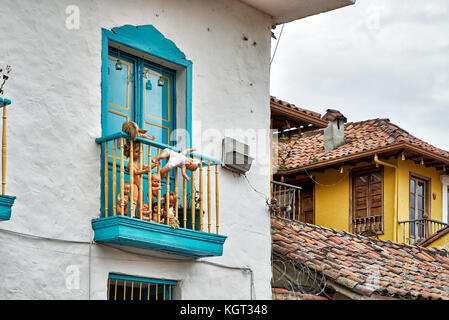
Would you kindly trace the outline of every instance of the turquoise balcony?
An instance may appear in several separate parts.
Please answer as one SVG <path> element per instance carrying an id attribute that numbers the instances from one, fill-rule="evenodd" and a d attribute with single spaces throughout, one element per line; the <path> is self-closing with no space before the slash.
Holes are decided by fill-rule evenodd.
<path id="1" fill-rule="evenodd" d="M 190 181 L 181 176 L 180 169 L 172 169 L 169 176 L 161 180 L 161 188 L 155 192 L 152 181 L 164 165 L 164 160 L 156 167 L 143 174 L 136 175 L 133 168 L 137 167 L 142 169 L 153 164 L 151 160 L 164 149 L 168 148 L 180 152 L 177 148 L 138 137 L 134 146 L 140 150 L 136 160 L 131 152 L 128 158 L 124 156 L 124 146 L 128 137 L 123 131 L 112 135 L 96 139 L 97 143 L 101 145 L 101 204 L 101 214 L 99 218 L 92 220 L 92 226 L 95 233 L 94 241 L 127 246 L 196 258 L 222 255 L 226 236 L 219 235 L 219 213 L 218 172 L 220 161 L 190 152 L 189 157 L 198 159 L 198 169 L 192 172 L 188 171 Z M 130 199 L 137 199 L 137 203 L 130 201 Z"/>

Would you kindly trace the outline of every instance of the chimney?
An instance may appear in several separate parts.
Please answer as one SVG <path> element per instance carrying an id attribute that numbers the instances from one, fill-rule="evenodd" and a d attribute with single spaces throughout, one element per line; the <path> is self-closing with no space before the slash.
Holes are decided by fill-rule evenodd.
<path id="1" fill-rule="evenodd" d="M 329 152 L 337 148 L 345 143 L 345 130 L 344 125 L 347 121 L 347 119 L 340 111 L 332 109 L 328 109 L 322 119 L 328 121 L 328 126 L 324 130 L 324 144 L 325 152 Z"/>

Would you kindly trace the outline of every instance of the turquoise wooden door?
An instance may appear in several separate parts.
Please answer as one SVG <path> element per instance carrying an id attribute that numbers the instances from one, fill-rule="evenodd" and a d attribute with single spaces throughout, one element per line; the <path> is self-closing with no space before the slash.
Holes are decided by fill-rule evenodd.
<path id="1" fill-rule="evenodd" d="M 142 106 L 142 120 L 140 124 L 144 129 L 148 130 L 148 134 L 156 137 L 155 141 L 163 144 L 170 145 L 170 136 L 175 126 L 174 99 L 175 86 L 174 79 L 174 72 L 170 70 L 157 65 L 151 64 L 148 62 L 143 62 L 143 70 L 144 76 L 142 86 L 143 91 Z M 152 155 L 153 151 L 157 152 L 157 148 L 153 148 Z"/>
<path id="2" fill-rule="evenodd" d="M 106 128 L 103 128 L 103 136 L 121 131 L 122 124 L 127 121 L 135 121 L 135 69 L 136 61 L 130 57 L 124 57 L 123 54 L 118 58 L 118 54 L 111 51 L 108 58 L 108 88 L 107 93 Z M 121 70 L 117 69 L 117 60 L 120 60 Z"/>
<path id="3" fill-rule="evenodd" d="M 170 137 L 175 127 L 175 84 L 174 80 L 175 76 L 175 72 L 169 69 L 144 61 L 142 67 L 143 72 L 142 91 L 143 93 L 142 98 L 141 121 L 140 126 L 147 130 L 147 134 L 151 136 L 155 136 L 155 142 L 171 145 Z M 158 152 L 162 152 L 164 150 L 152 146 L 151 151 L 152 157 L 156 156 Z M 171 178 L 170 185 L 172 191 L 174 184 L 174 175 L 172 171 L 170 177 Z M 165 183 L 161 191 L 162 196 L 166 194 Z M 166 160 L 161 162 L 161 166 L 165 166 Z M 145 155 L 148 152 L 146 148 Z M 152 172 L 156 172 L 155 168 Z"/>
<path id="4" fill-rule="evenodd" d="M 127 121 L 134 121 L 142 128 L 148 130 L 147 134 L 154 137 L 156 141 L 170 146 L 170 135 L 175 127 L 175 85 L 174 81 L 175 72 L 139 58 L 112 50 L 109 51 L 108 64 L 107 107 L 103 106 L 102 115 L 105 119 L 102 130 L 104 136 L 121 131 L 122 124 Z M 113 155 L 113 142 L 108 142 L 108 163 L 109 181 L 112 181 Z M 116 163 L 117 173 L 116 179 L 117 183 L 117 196 L 120 192 L 120 156 L 119 141 L 117 141 L 116 152 L 117 159 Z M 113 200 L 112 188 L 110 184 L 108 199 L 109 215 L 113 215 Z M 146 175 L 144 181 L 144 203 L 148 203 L 148 183 Z M 144 146 L 144 164 L 148 166 L 148 146 Z M 158 153 L 157 148 L 152 147 L 152 158 Z M 129 183 L 129 173 L 125 171 L 125 181 Z M 120 60 L 121 68 L 117 68 L 117 60 Z M 125 168 L 128 168 L 128 160 L 125 158 Z M 165 195 L 165 187 L 163 187 L 161 195 Z M 161 165 L 166 165 L 164 160 Z"/>

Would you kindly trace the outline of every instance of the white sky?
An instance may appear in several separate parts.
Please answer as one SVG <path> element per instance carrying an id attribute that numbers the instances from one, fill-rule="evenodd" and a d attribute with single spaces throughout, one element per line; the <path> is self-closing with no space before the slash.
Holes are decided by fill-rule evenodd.
<path id="1" fill-rule="evenodd" d="M 324 114 L 326 109 L 333 108 L 340 110 L 350 122 L 378 118 L 388 118 L 394 123 L 421 139 L 441 148 L 449 150 L 449 0 L 357 0 L 355 5 L 286 24 L 283 31 L 271 68 L 271 95 L 299 106 Z M 281 25 L 274 30 L 277 37 L 280 33 Z M 276 45 L 276 40 L 272 39 L 272 54 Z"/>

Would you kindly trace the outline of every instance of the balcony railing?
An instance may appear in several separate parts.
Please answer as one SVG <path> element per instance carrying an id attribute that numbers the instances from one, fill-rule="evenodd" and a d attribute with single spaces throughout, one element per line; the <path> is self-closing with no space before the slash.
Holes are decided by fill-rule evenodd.
<path id="1" fill-rule="evenodd" d="M 10 220 L 11 216 L 12 207 L 16 198 L 15 196 L 10 196 L 6 195 L 6 143 L 7 142 L 6 137 L 6 124 L 7 126 L 6 117 L 6 110 L 7 106 L 11 104 L 11 100 L 0 98 L 0 107 L 2 110 L 2 155 L 1 159 L 2 173 L 2 191 L 0 197 L 0 221 Z"/>
<path id="2" fill-rule="evenodd" d="M 411 244 L 416 244 L 426 239 L 433 234 L 437 232 L 443 228 L 449 225 L 449 224 L 439 221 L 428 218 L 421 219 L 417 219 L 404 221 L 399 221 L 400 231 L 403 237 L 401 242 Z"/>
<path id="3" fill-rule="evenodd" d="M 352 223 L 350 227 L 352 231 L 351 232 L 355 234 L 358 234 L 366 236 L 374 236 L 383 233 L 383 215 L 376 215 L 378 216 L 361 217 L 357 218 L 353 217 L 351 221 Z"/>
<path id="4" fill-rule="evenodd" d="M 167 148 L 180 152 L 177 148 L 138 137 L 135 142 L 131 143 L 127 134 L 120 132 L 96 140 L 102 147 L 101 161 L 102 167 L 101 218 L 93 221 L 94 229 L 108 220 L 120 220 L 135 224 L 134 233 L 125 239 L 114 239 L 109 241 L 175 253 L 197 256 L 221 255 L 221 247 L 226 237 L 218 235 L 219 231 L 219 188 L 218 182 L 220 161 L 191 152 L 188 156 L 199 160 L 198 169 L 194 171 L 186 170 L 190 177 L 190 181 L 184 178 L 178 168 L 173 169 L 161 180 L 160 173 L 166 160 L 153 164 L 153 158 Z M 180 237 L 194 238 L 198 237 L 200 242 L 204 241 L 214 243 L 204 246 L 197 243 L 192 244 L 194 248 L 178 248 L 186 244 L 181 242 Z M 151 235 L 147 233 L 141 236 L 149 236 L 145 243 L 135 243 L 139 228 L 156 233 Z M 161 233 L 172 235 L 176 233 L 179 238 L 162 240 Z M 128 144 L 129 157 L 125 157 L 125 144 Z M 104 239 L 105 235 L 96 234 L 96 240 Z M 135 154 L 135 148 L 140 149 Z"/>
<path id="5" fill-rule="evenodd" d="M 270 207 L 273 215 L 279 216 L 285 218 L 293 220 L 300 220 L 300 202 L 296 199 L 300 199 L 300 195 L 301 187 L 296 186 L 280 182 L 275 181 L 271 181 L 271 195 L 272 197 Z"/>

